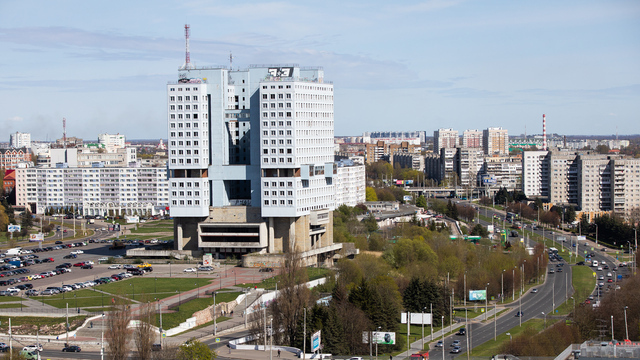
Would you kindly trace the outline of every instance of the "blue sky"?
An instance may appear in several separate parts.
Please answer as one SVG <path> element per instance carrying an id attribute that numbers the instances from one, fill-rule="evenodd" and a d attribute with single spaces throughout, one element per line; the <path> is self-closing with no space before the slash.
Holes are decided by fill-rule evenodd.
<path id="1" fill-rule="evenodd" d="M 399 1 L 216 1 L 194 0 L 172 1 L 16 1 L 0 0 L 0 135 L 0 141 L 7 141 L 12 131 L 30 132 L 35 140 L 51 140 L 62 136 L 62 117 L 67 118 L 67 135 L 96 140 L 99 133 L 123 133 L 130 139 L 166 137 L 165 84 L 177 79 L 177 68 L 184 63 L 184 23 L 191 24 L 191 60 L 198 66 L 227 65 L 230 51 L 234 56 L 233 68 L 257 64 L 296 63 L 305 66 L 324 66 L 325 78 L 335 83 L 335 135 L 359 135 L 364 131 L 397 130 L 401 131 L 424 130 L 431 134 L 436 128 L 479 129 L 500 125 L 514 134 L 541 133 L 541 115 L 546 112 L 548 133 L 597 135 L 640 134 L 640 1 L 474 1 L 455 0 Z"/>

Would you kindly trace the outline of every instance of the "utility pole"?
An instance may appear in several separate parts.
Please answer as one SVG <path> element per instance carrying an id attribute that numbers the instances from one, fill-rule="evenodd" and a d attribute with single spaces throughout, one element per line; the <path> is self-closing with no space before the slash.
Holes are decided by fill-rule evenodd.
<path id="1" fill-rule="evenodd" d="M 303 336 L 303 359 L 306 359 L 306 311 L 306 306 L 304 309 L 304 317 Z"/>
<path id="2" fill-rule="evenodd" d="M 69 328 L 68 311 L 68 303 L 66 303 L 66 325 L 65 323 L 66 331 L 66 345 L 64 346 L 68 346 L 68 340 Z"/>
<path id="3" fill-rule="evenodd" d="M 217 292 L 213 291 L 213 307 L 214 333 L 214 337 L 217 336 L 217 325 L 216 308 L 216 301 L 215 297 L 216 293 Z M 246 321 L 246 318 L 245 319 Z"/>

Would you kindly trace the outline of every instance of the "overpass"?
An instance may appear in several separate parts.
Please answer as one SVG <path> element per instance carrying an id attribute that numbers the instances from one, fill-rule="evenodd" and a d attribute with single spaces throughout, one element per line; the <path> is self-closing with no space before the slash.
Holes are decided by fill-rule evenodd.
<path id="1" fill-rule="evenodd" d="M 418 196 L 423 195 L 426 197 L 446 197 L 450 196 L 452 192 L 459 194 L 473 194 L 477 196 L 480 194 L 485 194 L 487 191 L 487 189 L 480 187 L 474 188 L 469 191 L 465 188 L 452 188 L 448 187 L 444 188 L 440 187 L 404 187 L 404 190 L 410 193 L 414 194 Z"/>

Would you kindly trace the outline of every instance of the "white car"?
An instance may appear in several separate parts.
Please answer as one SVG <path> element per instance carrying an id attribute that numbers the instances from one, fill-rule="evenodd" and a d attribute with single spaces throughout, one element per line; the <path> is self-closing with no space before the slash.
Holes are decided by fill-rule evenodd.
<path id="1" fill-rule="evenodd" d="M 118 264 L 115 264 L 111 265 L 107 268 L 110 269 L 121 269 L 122 267 L 122 265 Z"/>
<path id="2" fill-rule="evenodd" d="M 21 289 L 14 287 L 10 288 L 8 288 L 7 291 L 8 292 L 12 294 L 16 294 L 20 293 Z"/>
<path id="3" fill-rule="evenodd" d="M 81 250 L 74 250 L 76 251 L 72 251 L 71 254 L 74 255 L 82 254 L 85 253 Z"/>
<path id="4" fill-rule="evenodd" d="M 97 260 L 100 262 L 104 262 L 108 261 L 108 257 L 102 257 Z"/>
<path id="5" fill-rule="evenodd" d="M 187 268 L 182 271 L 184 272 L 197 272 L 197 269 L 195 268 Z"/>
<path id="6" fill-rule="evenodd" d="M 32 344 L 34 345 L 29 345 L 24 347 L 23 350 L 24 351 L 32 352 L 36 351 L 40 352 L 43 351 L 43 347 L 42 344 Z"/>
<path id="7" fill-rule="evenodd" d="M 89 260 L 90 261 L 84 261 L 85 265 L 89 264 L 90 265 L 94 265 L 94 262 Z"/>

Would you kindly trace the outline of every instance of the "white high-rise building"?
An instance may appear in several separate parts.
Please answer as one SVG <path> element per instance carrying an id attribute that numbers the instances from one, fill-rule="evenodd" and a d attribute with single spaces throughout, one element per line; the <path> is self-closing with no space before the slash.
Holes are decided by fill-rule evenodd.
<path id="1" fill-rule="evenodd" d="M 10 134 L 10 147 L 13 148 L 20 148 L 24 147 L 29 148 L 31 147 L 31 137 L 30 133 L 25 133 L 18 132 Z"/>
<path id="2" fill-rule="evenodd" d="M 236 257 L 251 253 L 276 254 L 294 250 L 299 251 L 304 261 L 310 264 L 329 260 L 342 244 L 333 244 L 332 211 L 335 206 L 334 180 L 337 170 L 333 162 L 334 143 L 333 85 L 325 80 L 322 68 L 302 68 L 296 65 L 275 65 L 271 66 L 251 66 L 247 69 L 231 71 L 224 67 L 197 68 L 192 66 L 183 66 L 176 81 L 167 85 L 168 134 L 170 209 L 174 222 L 177 250 L 205 251 L 217 258 Z M 260 257 L 243 257 L 244 265 L 253 267 Z M 273 258 L 274 264 L 283 261 L 279 254 Z"/>
<path id="3" fill-rule="evenodd" d="M 99 144 L 103 146 L 109 152 L 113 152 L 117 150 L 115 149 L 120 149 L 125 148 L 126 144 L 126 139 L 124 135 L 120 134 L 108 134 L 104 133 L 98 135 L 98 140 Z"/>

